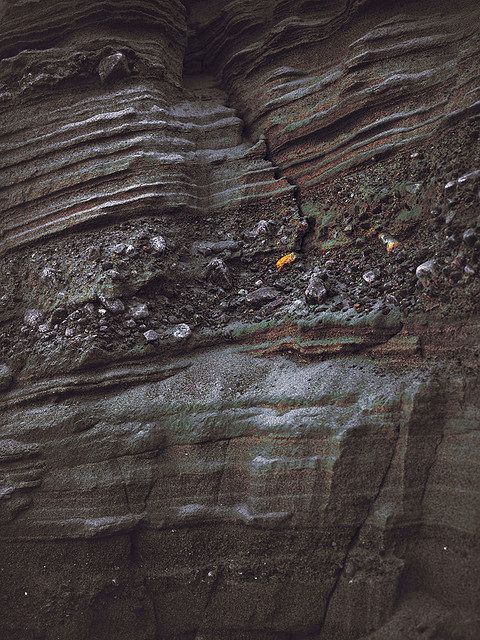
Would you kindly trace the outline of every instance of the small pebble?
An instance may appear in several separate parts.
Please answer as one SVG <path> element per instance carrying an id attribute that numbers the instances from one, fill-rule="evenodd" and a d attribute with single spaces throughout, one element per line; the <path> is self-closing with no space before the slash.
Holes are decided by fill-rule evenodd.
<path id="1" fill-rule="evenodd" d="M 173 332 L 173 335 L 175 339 L 179 340 L 183 340 L 188 339 L 191 335 L 192 332 L 190 326 L 187 324 L 184 323 L 177 325 Z"/>
<path id="2" fill-rule="evenodd" d="M 165 251 L 167 246 L 166 243 L 165 239 L 161 236 L 155 236 L 150 239 L 150 245 L 155 254 L 163 254 Z"/>
<path id="3" fill-rule="evenodd" d="M 317 273 L 313 273 L 310 278 L 309 283 L 304 293 L 307 304 L 319 304 L 323 303 L 326 298 L 328 294 L 327 289 L 321 276 Z"/>
<path id="4" fill-rule="evenodd" d="M 135 319 L 139 320 L 148 318 L 150 314 L 149 311 L 147 304 L 138 304 L 130 309 L 130 315 Z"/>
<path id="5" fill-rule="evenodd" d="M 253 230 L 253 236 L 257 237 L 261 235 L 270 235 L 274 232 L 275 228 L 275 222 L 271 220 L 260 220 L 256 225 Z"/>
<path id="6" fill-rule="evenodd" d="M 210 261 L 207 267 L 206 274 L 207 272 L 207 278 L 214 284 L 224 289 L 230 289 L 232 285 L 229 269 L 223 260 L 219 258 L 215 258 Z"/>
<path id="7" fill-rule="evenodd" d="M 102 300 L 102 301 L 107 310 L 111 313 L 115 315 L 116 315 L 125 311 L 125 306 L 123 302 L 121 300 L 117 299 L 113 300 L 106 300 L 108 299 Z"/>
<path id="8" fill-rule="evenodd" d="M 125 252 L 127 246 L 123 243 L 119 243 L 110 247 L 110 252 L 116 254 L 116 255 L 120 255 Z"/>
<path id="9" fill-rule="evenodd" d="M 25 325 L 32 327 L 37 327 L 41 322 L 43 318 L 43 315 L 41 311 L 37 309 L 29 309 L 25 312 L 23 321 Z"/>
<path id="10" fill-rule="evenodd" d="M 143 335 L 147 342 L 153 342 L 158 340 L 160 336 L 155 330 L 150 329 L 150 330 L 145 331 Z"/>
<path id="11" fill-rule="evenodd" d="M 419 280 L 430 278 L 434 276 L 436 272 L 436 267 L 437 267 L 435 259 L 431 259 L 421 264 L 417 267 L 415 272 L 416 276 Z"/>
<path id="12" fill-rule="evenodd" d="M 467 228 L 464 232 L 462 236 L 463 241 L 467 244 L 470 245 L 476 244 L 475 243 L 477 237 L 475 229 L 471 228 Z"/>
<path id="13" fill-rule="evenodd" d="M 122 280 L 123 278 L 121 274 L 118 270 L 113 269 L 109 269 L 105 271 L 105 275 L 113 280 Z"/>
<path id="14" fill-rule="evenodd" d="M 13 373 L 9 366 L 5 364 L 0 364 L 0 391 L 4 391 L 10 387 L 13 381 Z"/>
<path id="15" fill-rule="evenodd" d="M 278 296 L 278 292 L 272 287 L 263 287 L 251 292 L 246 295 L 246 303 L 250 306 L 254 308 L 258 308 L 262 306 L 268 302 L 275 300 Z"/>
<path id="16" fill-rule="evenodd" d="M 370 284 L 376 280 L 376 276 L 374 272 L 372 271 L 368 271 L 362 275 L 363 280 L 367 283 Z"/>

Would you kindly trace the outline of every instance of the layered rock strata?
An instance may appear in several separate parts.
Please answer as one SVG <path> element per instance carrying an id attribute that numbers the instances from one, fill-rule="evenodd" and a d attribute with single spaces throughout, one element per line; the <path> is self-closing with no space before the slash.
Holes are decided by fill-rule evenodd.
<path id="1" fill-rule="evenodd" d="M 475 640 L 480 634 L 479 482 L 478 275 L 480 260 L 479 194 L 478 9 L 475 2 L 375 2 L 371 0 L 201 2 L 197 0 L 120 2 L 11 0 L 0 5 L 0 403 L 2 410 L 0 433 L 0 637 L 11 640 Z"/>

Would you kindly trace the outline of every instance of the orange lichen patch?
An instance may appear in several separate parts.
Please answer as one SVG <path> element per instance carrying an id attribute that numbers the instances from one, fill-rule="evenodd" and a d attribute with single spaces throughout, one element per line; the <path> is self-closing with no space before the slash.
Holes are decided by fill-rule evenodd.
<path id="1" fill-rule="evenodd" d="M 400 242 L 388 234 L 383 232 L 379 234 L 378 238 L 385 244 L 386 248 L 386 249 L 389 254 L 393 252 L 400 246 Z"/>
<path id="2" fill-rule="evenodd" d="M 398 248 L 400 243 L 397 241 L 390 241 L 386 243 L 387 252 L 390 253 L 391 253 L 396 249 Z"/>
<path id="3" fill-rule="evenodd" d="M 278 271 L 281 271 L 284 267 L 289 265 L 293 263 L 297 259 L 297 255 L 296 254 L 292 252 L 281 257 L 276 263 L 276 267 Z"/>

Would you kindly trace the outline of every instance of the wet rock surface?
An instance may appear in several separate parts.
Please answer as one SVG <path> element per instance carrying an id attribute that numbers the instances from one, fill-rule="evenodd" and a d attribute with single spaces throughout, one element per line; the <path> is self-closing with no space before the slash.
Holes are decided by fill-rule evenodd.
<path id="1" fill-rule="evenodd" d="M 479 380 L 480 157 L 478 7 L 476 3 L 279 2 L 122 1 L 114 5 L 87 0 L 50 4 L 12 0 L 0 7 L 0 534 L 0 638 L 13 640 L 476 640 L 480 635 L 480 555 L 478 546 Z"/>

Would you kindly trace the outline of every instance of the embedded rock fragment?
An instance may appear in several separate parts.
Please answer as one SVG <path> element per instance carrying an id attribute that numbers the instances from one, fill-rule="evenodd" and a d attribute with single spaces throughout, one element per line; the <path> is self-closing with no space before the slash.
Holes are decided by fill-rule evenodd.
<path id="1" fill-rule="evenodd" d="M 192 331 L 188 324 L 182 323 L 178 325 L 174 328 L 173 334 L 174 338 L 178 340 L 184 340 L 188 339 L 191 335 Z"/>
<path id="2" fill-rule="evenodd" d="M 11 385 L 13 381 L 13 373 L 9 366 L 4 364 L 0 364 L 0 391 L 8 389 Z"/>
<path id="3" fill-rule="evenodd" d="M 428 279 L 434 277 L 436 273 L 437 269 L 437 264 L 435 259 L 431 259 L 421 264 L 417 267 L 415 272 L 417 277 L 419 280 Z"/>
<path id="4" fill-rule="evenodd" d="M 212 283 L 217 285 L 225 289 L 230 289 L 232 286 L 230 272 L 227 266 L 224 261 L 219 258 L 214 258 L 207 266 L 207 277 Z"/>
<path id="5" fill-rule="evenodd" d="M 27 309 L 27 311 L 25 312 L 23 320 L 24 324 L 30 327 L 37 327 L 41 322 L 43 318 L 43 313 L 38 309 Z"/>
<path id="6" fill-rule="evenodd" d="M 148 306 L 145 304 L 138 304 L 130 309 L 130 314 L 134 319 L 139 320 L 145 319 L 149 317 L 150 313 L 149 314 Z"/>
<path id="7" fill-rule="evenodd" d="M 98 72 L 102 83 L 109 83 L 129 75 L 130 71 L 127 59 L 123 53 L 118 52 L 106 57 L 101 61 L 98 68 Z"/>
<path id="8" fill-rule="evenodd" d="M 160 337 L 160 335 L 154 330 L 150 329 L 143 333 L 144 337 L 147 342 L 153 342 L 157 341 Z"/>
<path id="9" fill-rule="evenodd" d="M 278 298 L 278 292 L 272 287 L 260 287 L 260 288 L 250 292 L 247 294 L 245 300 L 248 305 L 255 308 L 258 308 Z"/>
<path id="10" fill-rule="evenodd" d="M 161 236 L 156 236 L 150 239 L 150 245 L 155 253 L 157 254 L 161 254 L 165 252 L 166 248 L 166 243 L 165 239 Z"/>
<path id="11" fill-rule="evenodd" d="M 309 283 L 305 291 L 305 298 L 308 304 L 321 304 L 327 298 L 328 292 L 321 275 L 317 273 L 313 273 L 310 277 Z"/>

